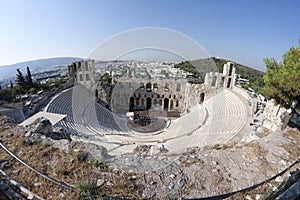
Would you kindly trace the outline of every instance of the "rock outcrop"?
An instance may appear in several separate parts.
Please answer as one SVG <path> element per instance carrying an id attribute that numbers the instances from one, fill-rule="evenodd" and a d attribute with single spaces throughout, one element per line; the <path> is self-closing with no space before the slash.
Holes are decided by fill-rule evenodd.
<path id="1" fill-rule="evenodd" d="M 71 141 L 70 133 L 67 132 L 63 129 L 57 129 L 53 128 L 51 123 L 48 119 L 44 118 L 39 118 L 36 120 L 26 128 L 27 131 L 25 135 L 27 137 L 29 137 L 35 141 L 41 139 L 43 135 L 44 136 L 48 138 L 50 138 L 54 140 L 60 140 L 65 139 Z"/>

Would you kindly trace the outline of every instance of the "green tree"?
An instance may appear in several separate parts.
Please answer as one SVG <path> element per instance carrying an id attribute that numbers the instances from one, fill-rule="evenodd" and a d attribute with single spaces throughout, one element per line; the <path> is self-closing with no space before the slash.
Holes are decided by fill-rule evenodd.
<path id="1" fill-rule="evenodd" d="M 286 108 L 293 108 L 293 112 L 300 114 L 300 53 L 300 47 L 292 47 L 288 52 L 283 55 L 282 62 L 278 62 L 273 58 L 269 59 L 269 58 L 264 59 L 265 64 L 267 69 L 266 74 L 264 78 L 265 85 L 263 89 L 263 93 L 267 99 L 274 99 L 276 103 Z"/>
<path id="2" fill-rule="evenodd" d="M 101 80 L 105 83 L 107 84 L 111 84 L 112 82 L 112 78 L 109 73 L 107 73 L 107 72 L 103 74 L 100 80 Z"/>
<path id="3" fill-rule="evenodd" d="M 10 81 L 10 87 L 13 88 L 14 88 L 12 81 Z"/>
<path id="4" fill-rule="evenodd" d="M 26 81 L 28 88 L 32 88 L 34 86 L 31 74 L 29 67 L 27 65 L 27 70 Z"/>
<path id="5" fill-rule="evenodd" d="M 8 86 L 7 88 L 0 90 L 0 100 L 4 100 L 10 102 L 12 101 L 14 97 L 13 98 L 14 92 L 13 94 L 13 89 L 9 87 Z"/>
<path id="6" fill-rule="evenodd" d="M 27 88 L 26 80 L 25 79 L 22 73 L 18 68 L 17 70 L 17 77 L 16 81 L 17 85 L 18 85 L 24 90 L 28 89 Z"/>

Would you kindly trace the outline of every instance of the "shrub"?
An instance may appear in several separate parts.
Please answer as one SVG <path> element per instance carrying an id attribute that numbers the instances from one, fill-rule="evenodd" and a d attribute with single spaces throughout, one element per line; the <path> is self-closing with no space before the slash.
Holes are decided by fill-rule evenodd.
<path id="1" fill-rule="evenodd" d="M 95 167 L 99 167 L 103 165 L 102 161 L 96 159 L 92 159 L 90 162 L 91 165 Z"/>
<path id="2" fill-rule="evenodd" d="M 55 168 L 55 173 L 58 175 L 68 175 L 68 172 L 64 166 L 59 166 Z"/>
<path id="3" fill-rule="evenodd" d="M 87 161 L 88 157 L 88 153 L 83 151 L 79 151 L 76 153 L 76 157 L 78 161 L 83 162 Z"/>
<path id="4" fill-rule="evenodd" d="M 79 196 L 80 194 L 80 199 L 96 199 L 99 195 L 97 191 L 97 187 L 95 183 L 90 181 L 91 180 L 85 180 L 87 181 L 80 182 L 77 184 L 77 188 L 78 188 L 80 193 Z"/>

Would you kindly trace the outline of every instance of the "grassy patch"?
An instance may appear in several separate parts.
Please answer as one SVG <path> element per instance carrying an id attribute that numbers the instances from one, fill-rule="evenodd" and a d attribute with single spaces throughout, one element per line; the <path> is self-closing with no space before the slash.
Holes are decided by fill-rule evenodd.
<path id="1" fill-rule="evenodd" d="M 63 166 L 57 166 L 54 171 L 56 171 L 54 172 L 58 175 L 68 175 L 69 174 L 65 167 Z"/>
<path id="2" fill-rule="evenodd" d="M 100 192 L 99 192 L 95 183 L 88 180 L 87 180 L 77 183 L 77 188 L 79 189 L 80 193 L 80 199 L 85 199 L 83 200 L 90 199 L 96 199 L 100 197 L 101 197 Z"/>
<path id="3" fill-rule="evenodd" d="M 76 155 L 75 153 L 76 158 L 78 161 L 83 162 L 87 161 L 88 157 L 88 153 L 83 151 L 78 151 L 77 153 L 76 151 Z"/>
<path id="4" fill-rule="evenodd" d="M 95 167 L 97 168 L 104 165 L 102 162 L 102 161 L 96 159 L 92 159 L 91 161 L 90 159 L 90 164 Z"/>

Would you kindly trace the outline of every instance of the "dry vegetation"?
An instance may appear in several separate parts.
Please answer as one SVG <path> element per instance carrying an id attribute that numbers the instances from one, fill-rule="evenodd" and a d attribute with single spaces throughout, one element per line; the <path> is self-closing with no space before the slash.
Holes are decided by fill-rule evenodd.
<path id="1" fill-rule="evenodd" d="M 1 148 L 0 151 L 0 163 L 5 161 L 7 162 L 2 170 L 26 188 L 42 197 L 46 199 L 102 199 L 103 196 L 135 198 L 140 196 L 141 189 L 136 185 L 134 180 L 130 180 L 130 177 L 134 174 L 128 174 L 124 172 L 109 169 L 108 167 L 99 160 L 92 159 L 88 159 L 88 154 L 81 151 L 67 154 L 60 150 L 52 147 L 51 144 L 38 143 L 29 146 L 25 145 L 25 138 L 24 133 L 10 135 L 11 128 L 7 127 L 5 129 L 0 131 L 0 139 L 6 147 L 21 159 L 41 172 L 51 177 L 78 189 L 80 192 L 72 192 L 71 190 L 65 189 L 47 180 L 24 166 L 9 155 Z"/>
<path id="2" fill-rule="evenodd" d="M 238 154 L 252 155 L 255 162 L 260 163 L 259 165 L 252 165 L 259 167 L 261 176 L 265 177 L 269 177 L 268 170 L 276 171 L 266 158 L 266 156 L 269 152 L 269 148 L 256 141 L 240 145 L 233 143 L 225 145 L 216 145 L 211 147 L 199 148 L 191 148 L 181 155 L 180 159 L 179 168 L 166 169 L 156 173 L 160 175 L 145 174 L 143 178 L 139 175 L 127 172 L 121 169 L 111 168 L 101 160 L 91 159 L 90 155 L 84 151 L 73 151 L 67 154 L 59 149 L 54 148 L 50 140 L 44 140 L 44 143 L 36 142 L 31 145 L 26 145 L 26 138 L 21 128 L 12 128 L 16 125 L 12 123 L 3 124 L 0 119 L 0 139 L 7 148 L 24 161 L 41 172 L 57 180 L 76 188 L 80 192 L 72 192 L 71 190 L 65 189 L 49 181 L 33 172 L 14 159 L 1 148 L 0 151 L 0 164 L 6 162 L 2 170 L 26 188 L 42 197 L 46 199 L 101 199 L 104 197 L 124 197 L 130 199 L 142 199 L 145 188 L 151 189 L 157 192 L 168 186 L 169 176 L 170 172 L 177 173 L 178 177 L 185 177 L 186 185 L 181 191 L 180 196 L 189 193 L 192 187 L 195 190 L 207 190 L 204 180 L 209 181 L 210 181 L 211 187 L 219 190 L 219 194 L 232 191 L 232 185 L 234 181 L 230 175 L 225 174 L 231 171 L 230 165 L 226 166 L 221 156 L 232 156 L 234 152 L 241 152 Z M 228 199 L 257 199 L 262 199 L 269 195 L 274 189 L 280 185 L 280 181 L 272 180 L 252 190 L 234 195 Z M 291 161 L 298 157 L 300 136 L 298 131 L 289 129 L 284 133 L 284 137 L 289 138 L 291 142 L 279 144 L 289 153 L 289 158 Z M 136 148 L 135 152 L 148 152 L 150 147 L 145 145 Z M 287 179 L 288 175 L 297 169 L 300 164 L 297 164 L 283 175 L 282 178 Z M 202 176 L 192 178 L 193 175 L 189 176 L 191 169 L 195 169 L 195 176 L 199 174 Z M 211 152 L 212 156 L 205 157 L 200 155 Z M 173 200 L 173 196 L 169 193 L 165 196 Z M 211 177 L 210 180 L 206 180 L 205 177 Z M 242 163 L 236 166 L 243 167 Z M 144 182 L 145 176 L 148 181 Z M 1 175 L 0 179 L 5 180 Z M 163 179 L 162 183 L 158 178 Z M 195 182 L 196 178 L 199 183 Z M 200 184 L 199 188 L 196 184 Z"/>

